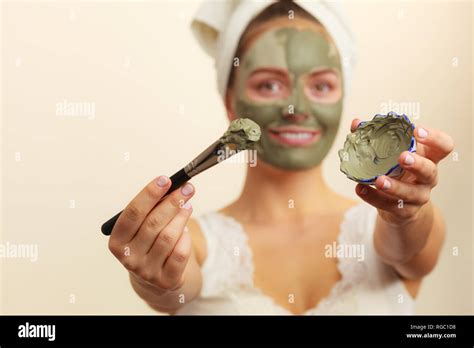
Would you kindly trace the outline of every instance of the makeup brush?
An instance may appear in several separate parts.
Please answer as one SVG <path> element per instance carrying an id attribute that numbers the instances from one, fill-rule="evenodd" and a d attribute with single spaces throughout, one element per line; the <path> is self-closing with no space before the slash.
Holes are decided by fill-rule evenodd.
<path id="1" fill-rule="evenodd" d="M 231 122 L 227 130 L 223 135 L 183 168 L 170 177 L 172 184 L 168 191 L 162 199 L 181 186 L 193 177 L 212 167 L 218 163 L 223 161 L 241 151 L 251 149 L 260 138 L 261 132 L 260 127 L 254 121 L 244 118 L 239 118 Z M 122 212 L 121 211 L 102 225 L 101 230 L 104 235 L 110 235 L 117 220 Z"/>

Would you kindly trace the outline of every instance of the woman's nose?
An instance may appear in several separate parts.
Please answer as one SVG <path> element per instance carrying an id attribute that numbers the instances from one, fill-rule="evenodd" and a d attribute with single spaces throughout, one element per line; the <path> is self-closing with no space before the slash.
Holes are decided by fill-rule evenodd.
<path id="1" fill-rule="evenodd" d="M 292 113 L 287 113 L 283 115 L 283 118 L 288 121 L 296 123 L 301 123 L 307 120 L 308 116 L 306 114 L 300 113 L 296 113 L 290 114 Z"/>

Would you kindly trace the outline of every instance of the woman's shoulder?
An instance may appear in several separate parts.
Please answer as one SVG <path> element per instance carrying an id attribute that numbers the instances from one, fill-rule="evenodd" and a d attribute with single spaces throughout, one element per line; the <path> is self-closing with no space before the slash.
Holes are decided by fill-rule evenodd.
<path id="1" fill-rule="evenodd" d="M 376 212 L 376 208 L 365 202 L 366 201 L 357 200 L 347 197 L 333 191 L 333 193 L 331 201 L 331 205 L 335 212 L 339 213 L 343 215 L 351 215 L 357 217 L 367 217 L 367 215 L 372 215 Z"/>
<path id="2" fill-rule="evenodd" d="M 356 200 L 337 194 L 335 194 L 331 202 L 338 216 L 342 216 L 340 228 L 340 236 L 347 243 L 367 243 L 371 241 L 375 225 L 377 214 L 377 209 L 364 201 Z"/>
<path id="3" fill-rule="evenodd" d="M 242 234 L 240 229 L 240 225 L 230 216 L 225 214 L 222 208 L 221 210 L 208 212 L 201 215 L 196 218 L 191 218 L 188 222 L 187 226 L 191 236 L 194 251 L 198 264 L 202 266 L 209 254 L 214 252 L 217 247 L 222 247 L 222 243 L 227 244 L 232 240 L 232 237 L 241 238 Z"/>
<path id="4" fill-rule="evenodd" d="M 336 196 L 336 203 L 335 201 L 336 206 L 344 212 L 346 212 L 355 207 L 361 204 L 357 201 L 353 199 L 340 195 L 339 194 L 337 198 Z"/>
<path id="5" fill-rule="evenodd" d="M 360 202 L 357 201 L 353 199 L 342 195 L 335 192 L 331 192 L 333 193 L 331 196 L 330 203 L 328 202 L 335 213 L 343 215 L 345 214 L 352 209 L 360 205 Z"/>

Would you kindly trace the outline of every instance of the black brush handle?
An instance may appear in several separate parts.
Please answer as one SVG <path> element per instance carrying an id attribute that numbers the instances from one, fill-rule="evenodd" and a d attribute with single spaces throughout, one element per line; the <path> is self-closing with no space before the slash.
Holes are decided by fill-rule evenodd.
<path id="1" fill-rule="evenodd" d="M 187 174 L 183 168 L 172 176 L 170 178 L 172 185 L 163 197 L 162 199 L 166 198 L 165 197 L 191 179 Z M 101 230 L 103 234 L 107 236 L 110 235 L 119 217 L 123 211 L 121 211 L 107 221 L 101 226 Z"/>

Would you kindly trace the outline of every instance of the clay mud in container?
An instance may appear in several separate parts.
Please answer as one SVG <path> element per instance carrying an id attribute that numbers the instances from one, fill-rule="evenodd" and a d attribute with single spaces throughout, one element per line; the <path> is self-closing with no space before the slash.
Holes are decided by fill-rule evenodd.
<path id="1" fill-rule="evenodd" d="M 371 184 L 381 175 L 387 175 L 395 177 L 402 173 L 402 169 L 398 164 L 398 158 L 403 151 L 415 152 L 416 145 L 413 133 L 415 127 L 410 121 L 406 115 L 398 115 L 394 113 L 390 113 L 387 115 L 376 115 L 371 121 L 365 122 L 361 122 L 356 130 L 347 136 L 343 149 L 339 150 L 340 163 L 340 169 L 349 179 L 362 183 Z"/>

